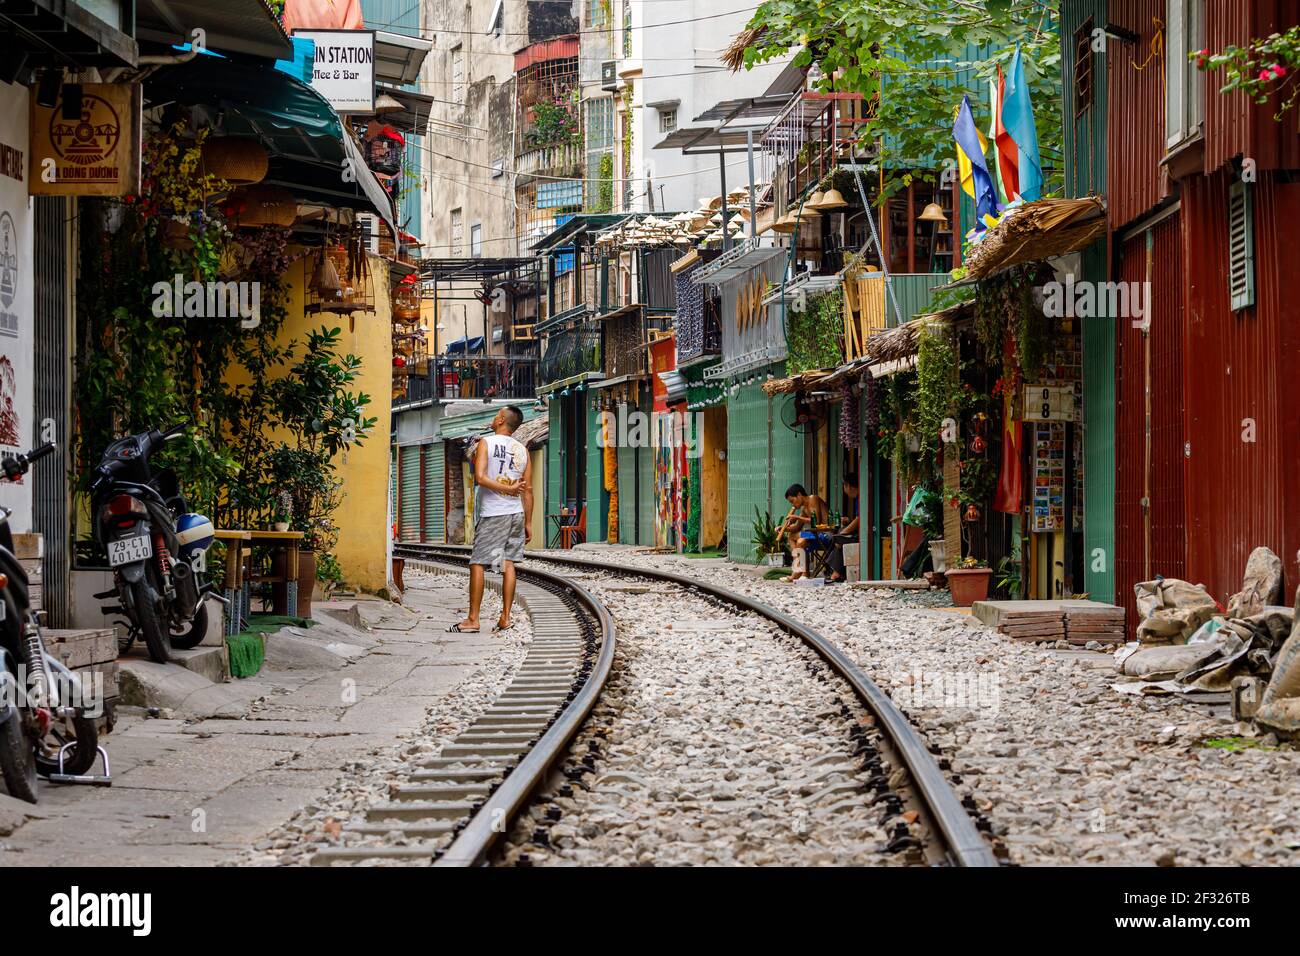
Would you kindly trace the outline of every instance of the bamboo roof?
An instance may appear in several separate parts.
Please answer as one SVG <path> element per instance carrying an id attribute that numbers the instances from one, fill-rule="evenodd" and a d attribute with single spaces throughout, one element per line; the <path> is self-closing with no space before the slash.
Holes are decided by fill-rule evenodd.
<path id="1" fill-rule="evenodd" d="M 965 259 L 968 280 L 980 280 L 1017 265 L 1067 254 L 1086 247 L 1105 233 L 1107 226 L 1105 207 L 1101 199 L 1095 196 L 1078 199 L 1044 199 L 1009 208 L 996 225 L 992 226 L 982 240 L 972 246 Z"/>

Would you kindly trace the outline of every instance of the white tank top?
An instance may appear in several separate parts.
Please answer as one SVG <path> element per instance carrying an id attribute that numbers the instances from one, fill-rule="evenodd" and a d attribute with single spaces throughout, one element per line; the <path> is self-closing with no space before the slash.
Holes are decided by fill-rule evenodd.
<path id="1" fill-rule="evenodd" d="M 527 448 L 511 436 L 492 434 L 480 440 L 486 445 L 488 478 L 510 484 L 517 484 L 523 477 L 528 459 Z M 524 512 L 522 497 L 504 495 L 482 486 L 478 486 L 478 512 L 481 517 L 515 514 Z"/>

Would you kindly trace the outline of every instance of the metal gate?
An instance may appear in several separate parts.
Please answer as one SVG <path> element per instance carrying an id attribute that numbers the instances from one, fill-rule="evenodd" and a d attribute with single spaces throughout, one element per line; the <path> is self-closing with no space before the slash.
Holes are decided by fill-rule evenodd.
<path id="1" fill-rule="evenodd" d="M 36 445 L 52 439 L 57 443 L 56 452 L 32 469 L 33 495 L 32 529 L 44 536 L 42 605 L 50 627 L 63 628 L 70 624 L 70 492 L 67 486 L 71 432 L 69 366 L 71 351 L 69 346 L 68 271 L 69 254 L 67 201 L 61 197 L 35 197 L 34 202 L 35 225 L 34 284 L 34 418 L 31 444 Z"/>
<path id="2" fill-rule="evenodd" d="M 399 447 L 399 539 L 404 542 L 419 542 L 421 533 L 420 521 L 421 503 L 421 446 L 415 445 Z"/>
<path id="3" fill-rule="evenodd" d="M 424 477 L 424 540 L 433 543 L 445 543 L 446 529 L 446 466 L 445 443 L 438 441 L 425 446 Z"/>
<path id="4" fill-rule="evenodd" d="M 1126 282 L 1152 282 L 1146 332 L 1129 317 L 1118 317 L 1116 446 L 1115 555 L 1117 601 L 1127 608 L 1130 628 L 1137 624 L 1133 585 L 1157 574 L 1178 579 L 1186 577 L 1185 436 L 1183 400 L 1183 373 L 1185 340 L 1182 261 L 1180 247 L 1180 216 L 1174 215 L 1129 239 L 1121 248 L 1117 279 Z"/>

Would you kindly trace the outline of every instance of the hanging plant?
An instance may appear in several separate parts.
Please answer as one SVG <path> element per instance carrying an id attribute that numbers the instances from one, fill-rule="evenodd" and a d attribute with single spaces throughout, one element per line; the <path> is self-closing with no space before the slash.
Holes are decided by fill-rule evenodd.
<path id="1" fill-rule="evenodd" d="M 788 368 L 791 374 L 810 370 L 834 368 L 840 364 L 842 358 L 843 306 L 842 291 L 837 290 L 808 299 L 803 310 L 787 309 Z"/>
<path id="2" fill-rule="evenodd" d="M 841 445 L 849 450 L 858 447 L 861 440 L 859 422 L 857 399 L 849 382 L 846 380 L 840 383 L 840 416 L 838 434 Z"/>
<path id="3" fill-rule="evenodd" d="M 916 421 L 921 453 L 931 459 L 939 447 L 945 420 L 956 417 L 959 411 L 961 386 L 959 361 L 952 331 L 944 326 L 933 323 L 922 330 L 918 343 Z"/>

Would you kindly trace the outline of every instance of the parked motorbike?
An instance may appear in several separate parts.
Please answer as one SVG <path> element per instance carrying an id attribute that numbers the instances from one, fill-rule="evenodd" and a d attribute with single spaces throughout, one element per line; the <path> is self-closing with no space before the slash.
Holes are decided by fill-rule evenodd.
<path id="1" fill-rule="evenodd" d="M 58 782 L 108 783 L 107 755 L 98 748 L 98 729 L 94 718 L 87 713 L 79 678 L 46 652 L 39 625 L 30 605 L 29 579 L 15 554 L 9 509 L 0 507 L 0 772 L 11 796 L 35 803 L 37 773 Z M 55 451 L 52 443 L 3 460 L 3 479 L 13 481 L 27 473 L 32 463 Z M 96 778 L 82 777 L 100 753 L 104 756 L 105 776 Z"/>
<path id="2" fill-rule="evenodd" d="M 141 635 L 152 659 L 163 664 L 170 659 L 170 648 L 189 649 L 201 643 L 208 626 L 205 596 L 214 590 L 204 579 L 206 553 L 215 538 L 211 520 L 189 510 L 172 469 L 153 470 L 149 458 L 168 441 L 181 437 L 186 426 L 182 423 L 164 431 L 152 430 L 123 438 L 108 447 L 94 473 L 90 489 L 96 539 L 106 553 L 114 576 L 114 589 L 95 596 L 99 598 L 118 597 L 119 605 L 104 608 L 106 614 L 124 614 L 130 625 L 127 645 Z"/>

